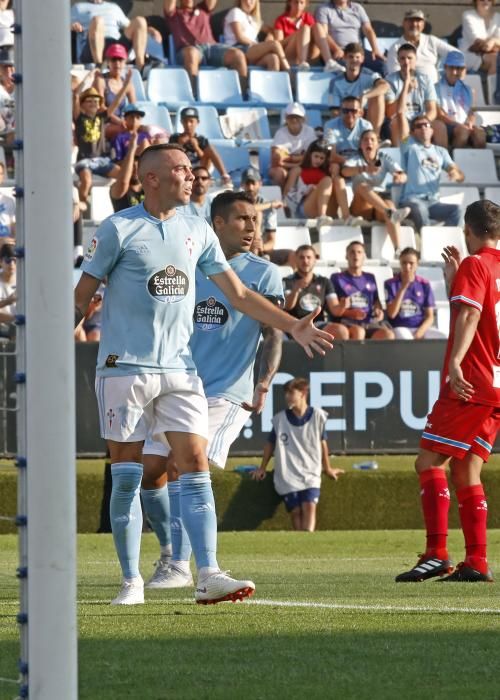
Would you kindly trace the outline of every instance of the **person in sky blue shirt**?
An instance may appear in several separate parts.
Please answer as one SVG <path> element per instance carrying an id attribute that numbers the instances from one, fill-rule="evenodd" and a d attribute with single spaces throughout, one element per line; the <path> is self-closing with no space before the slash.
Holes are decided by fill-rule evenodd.
<path id="1" fill-rule="evenodd" d="M 463 81 L 466 71 L 464 54 L 459 51 L 449 51 L 444 63 L 444 74 L 436 85 L 436 90 L 438 98 L 438 119 L 446 126 L 447 136 L 446 147 L 459 148 L 471 147 L 476 148 L 486 148 L 486 130 L 476 125 L 476 118 L 473 106 L 473 96 L 471 88 Z"/>
<path id="2" fill-rule="evenodd" d="M 212 281 L 198 271 L 196 277 L 196 301 L 191 349 L 208 401 L 209 431 L 208 460 L 213 465 L 224 469 L 230 447 L 249 418 L 252 410 L 257 414 L 261 412 L 273 377 L 278 369 L 281 357 L 282 333 L 260 323 L 238 311 Z M 142 487 L 143 501 L 146 513 L 160 541 L 160 557 L 155 571 L 146 588 L 180 588 L 193 584 L 190 568 L 191 545 L 179 512 L 179 487 L 178 474 L 172 457 L 167 460 L 169 448 L 156 440 L 146 440 L 143 450 L 145 468 Z M 275 265 L 249 252 L 256 231 L 257 213 L 251 196 L 247 193 L 226 191 L 215 198 L 212 205 L 215 229 L 223 251 L 231 267 L 245 285 L 280 307 L 283 303 L 283 289 L 281 275 Z M 165 500 L 162 512 L 151 490 L 157 490 L 167 488 L 170 500 Z M 254 388 L 254 364 L 261 336 L 263 340 L 257 383 Z M 171 524 L 172 552 L 164 549 Z"/>
<path id="3" fill-rule="evenodd" d="M 98 355 L 96 388 L 102 437 L 106 439 L 111 459 L 113 480 L 110 511 L 114 540 L 124 579 L 120 592 L 113 604 L 139 604 L 144 602 L 143 580 L 138 569 L 142 523 L 139 490 L 143 472 L 142 449 L 144 439 L 149 435 L 165 434 L 179 469 L 181 509 L 185 526 L 192 544 L 198 570 L 198 582 L 194 600 L 204 604 L 240 598 L 252 594 L 255 585 L 250 581 L 233 579 L 219 569 L 216 556 L 217 534 L 216 515 L 206 453 L 208 429 L 208 410 L 201 380 L 197 374 L 189 344 L 193 329 L 196 267 L 212 279 L 237 309 L 290 334 L 304 347 L 308 356 L 330 349 L 332 336 L 312 325 L 316 312 L 298 321 L 243 285 L 226 261 L 215 233 L 202 218 L 183 216 L 175 208 L 189 201 L 193 179 L 191 164 L 182 147 L 175 144 L 157 144 L 146 149 L 139 158 L 138 173 L 146 196 L 143 203 L 113 215 L 102 223 L 91 242 L 82 266 L 83 272 L 75 290 L 75 325 L 79 325 L 101 280 L 107 276 L 108 290 L 104 301 L 101 342 Z"/>
<path id="4" fill-rule="evenodd" d="M 330 86 L 330 107 L 334 110 L 336 115 L 340 112 L 341 104 L 344 97 L 355 96 L 361 100 L 361 107 L 365 106 L 364 114 L 379 136 L 384 117 L 385 107 L 384 96 L 388 89 L 388 85 L 381 75 L 363 66 L 365 55 L 362 45 L 357 42 L 347 44 L 344 50 L 344 58 L 346 66 L 346 71 L 333 77 Z"/>
<path id="5" fill-rule="evenodd" d="M 361 117 L 362 112 L 360 99 L 355 96 L 345 96 L 341 102 L 340 116 L 327 121 L 324 125 L 325 140 L 330 150 L 330 172 L 333 183 L 333 190 L 327 212 L 330 215 L 336 217 L 339 207 L 342 217 L 347 225 L 357 225 L 360 217 L 351 217 L 348 202 L 345 181 L 341 176 L 341 168 L 351 158 L 356 157 L 359 153 L 361 135 L 368 130 L 373 130 L 372 124 Z"/>
<path id="6" fill-rule="evenodd" d="M 400 207 L 410 207 L 411 211 L 408 217 L 413 221 L 418 231 L 425 225 L 429 225 L 432 219 L 444 222 L 445 226 L 458 226 L 463 218 L 463 207 L 459 204 L 440 203 L 439 198 L 440 177 L 442 169 L 446 172 L 450 180 L 454 182 L 463 182 L 464 175 L 458 166 L 454 163 L 446 149 L 432 144 L 433 127 L 426 116 L 422 115 L 415 118 L 411 125 L 411 138 L 401 147 L 402 157 L 402 167 L 409 177 L 403 187 L 400 200 Z"/>

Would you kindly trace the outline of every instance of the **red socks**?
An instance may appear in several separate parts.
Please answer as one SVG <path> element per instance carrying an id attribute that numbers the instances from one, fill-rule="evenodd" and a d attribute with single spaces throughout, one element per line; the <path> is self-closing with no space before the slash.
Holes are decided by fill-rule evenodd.
<path id="1" fill-rule="evenodd" d="M 427 536 L 426 556 L 439 558 L 444 560 L 448 559 L 447 543 L 448 525 L 448 515 L 450 503 L 450 496 L 446 474 L 443 469 L 433 467 L 420 473 L 419 478 L 421 489 L 421 500 Z"/>
<path id="2" fill-rule="evenodd" d="M 465 563 L 484 574 L 488 572 L 486 549 L 487 537 L 487 503 L 483 486 L 479 484 L 462 488 L 456 492 L 459 505 L 459 514 L 465 541 L 466 555 Z"/>

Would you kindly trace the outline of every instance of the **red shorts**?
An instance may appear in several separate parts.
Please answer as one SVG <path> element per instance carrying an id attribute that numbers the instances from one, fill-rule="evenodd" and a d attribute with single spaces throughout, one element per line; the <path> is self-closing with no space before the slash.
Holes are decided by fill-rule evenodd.
<path id="1" fill-rule="evenodd" d="M 427 418 L 427 422 L 420 443 L 421 448 L 440 454 L 449 455 L 462 460 L 469 451 L 477 455 L 487 462 L 494 444 L 500 423 L 500 409 L 493 406 L 462 401 L 449 398 L 439 398 Z"/>

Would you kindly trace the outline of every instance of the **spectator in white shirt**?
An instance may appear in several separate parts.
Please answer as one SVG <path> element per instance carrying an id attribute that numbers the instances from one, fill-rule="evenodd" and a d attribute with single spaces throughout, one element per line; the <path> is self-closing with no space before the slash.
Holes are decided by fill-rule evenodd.
<path id="1" fill-rule="evenodd" d="M 14 37 L 12 29 L 14 22 L 14 13 L 11 8 L 12 0 L 0 0 L 0 46 L 12 46 L 14 42 Z"/>
<path id="2" fill-rule="evenodd" d="M 417 52 L 417 61 L 416 66 L 417 70 L 430 76 L 434 84 L 438 81 L 438 64 L 440 60 L 445 58 L 448 52 L 454 50 L 453 46 L 433 35 L 422 33 L 425 26 L 425 15 L 423 11 L 418 9 L 410 9 L 405 13 L 403 21 L 403 36 L 394 43 L 388 50 L 386 64 L 386 74 L 399 71 L 398 50 L 402 44 L 409 43 L 414 45 Z"/>
<path id="3" fill-rule="evenodd" d="M 313 128 L 306 124 L 306 110 L 300 103 L 295 102 L 288 105 L 285 111 L 286 125 L 277 130 L 272 143 L 271 154 L 271 165 L 269 174 L 273 183 L 283 188 L 287 179 L 290 170 L 301 163 L 303 155 L 310 143 L 316 140 L 316 134 Z"/>
<path id="4" fill-rule="evenodd" d="M 459 42 L 459 47 L 465 55 L 465 65 L 468 70 L 479 70 L 489 75 L 497 74 L 497 55 L 500 48 L 500 13 L 495 11 L 494 0 L 473 0 L 473 9 L 464 12 L 462 18 L 462 37 Z M 497 85 L 495 97 L 495 103 L 500 105 L 500 91 L 497 77 Z"/>

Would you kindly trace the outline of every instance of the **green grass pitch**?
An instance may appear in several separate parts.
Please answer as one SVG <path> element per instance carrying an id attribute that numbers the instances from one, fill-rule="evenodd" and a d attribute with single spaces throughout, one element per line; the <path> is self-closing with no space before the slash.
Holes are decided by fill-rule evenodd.
<path id="1" fill-rule="evenodd" d="M 276 532 L 221 533 L 219 563 L 237 576 L 251 577 L 258 587 L 252 602 L 203 607 L 193 603 L 192 589 L 147 592 L 145 606 L 115 608 L 108 604 L 119 588 L 120 576 L 110 535 L 79 535 L 78 542 L 79 700 L 205 700 L 289 698 L 364 700 L 476 698 L 491 700 L 500 698 L 500 603 L 497 584 L 443 584 L 433 580 L 420 584 L 394 584 L 393 576 L 414 564 L 424 538 L 421 531 L 341 531 L 312 533 Z M 0 678 L 15 679 L 19 650 L 15 615 L 18 611 L 16 578 L 17 544 L 15 536 L 0 536 Z M 143 537 L 141 569 L 144 576 L 150 575 L 157 550 L 153 534 Z M 500 571 L 500 530 L 490 532 L 490 560 L 493 570 Z M 462 535 L 454 530 L 450 537 L 451 551 L 458 562 L 462 552 Z M 15 685 L 0 680 L 0 700 L 12 700 L 17 694 Z"/>

